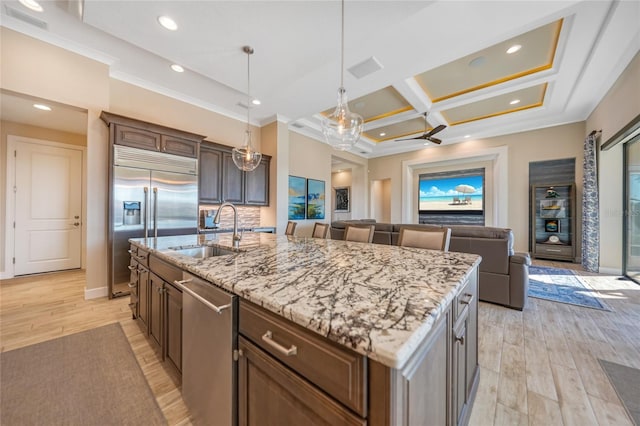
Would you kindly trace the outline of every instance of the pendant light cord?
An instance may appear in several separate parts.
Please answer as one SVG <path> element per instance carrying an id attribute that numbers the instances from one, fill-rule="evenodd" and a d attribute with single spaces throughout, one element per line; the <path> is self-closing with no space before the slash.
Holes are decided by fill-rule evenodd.
<path id="1" fill-rule="evenodd" d="M 341 73 L 340 90 L 343 91 L 344 89 L 343 76 L 344 78 L 344 22 L 344 0 L 342 0 L 341 5 L 341 60 Z"/>
<path id="2" fill-rule="evenodd" d="M 247 96 L 247 131 L 250 131 L 250 113 L 251 97 L 250 92 L 251 94 L 250 79 L 250 58 L 252 51 L 253 50 L 249 50 L 248 52 L 247 50 L 247 71 L 248 69 L 247 78 L 247 89 L 248 87 Z M 251 145 L 251 139 L 249 139 L 248 144 Z"/>

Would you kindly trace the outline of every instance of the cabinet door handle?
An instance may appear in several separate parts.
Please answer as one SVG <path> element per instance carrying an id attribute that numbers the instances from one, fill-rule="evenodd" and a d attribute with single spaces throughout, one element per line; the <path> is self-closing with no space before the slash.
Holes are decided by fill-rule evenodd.
<path id="1" fill-rule="evenodd" d="M 460 342 L 461 345 L 464 345 L 465 339 L 464 335 L 462 336 L 457 336 L 456 334 L 455 339 L 456 341 Z"/>
<path id="2" fill-rule="evenodd" d="M 461 300 L 460 302 L 461 304 L 470 305 L 474 298 L 474 296 L 473 294 L 465 293 L 464 295 L 466 299 Z"/>
<path id="3" fill-rule="evenodd" d="M 131 266 L 133 265 L 128 265 L 128 269 L 132 271 L 137 269 L 135 268 L 137 267 Z"/>
<path id="4" fill-rule="evenodd" d="M 291 345 L 288 349 L 276 342 L 273 338 L 271 331 L 267 331 L 262 337 L 263 341 L 268 344 L 282 354 L 286 356 L 291 356 L 297 354 L 297 348 L 295 345 Z"/>
<path id="5" fill-rule="evenodd" d="M 133 282 L 130 282 L 128 285 L 129 288 L 133 288 L 136 287 L 137 284 Z"/>

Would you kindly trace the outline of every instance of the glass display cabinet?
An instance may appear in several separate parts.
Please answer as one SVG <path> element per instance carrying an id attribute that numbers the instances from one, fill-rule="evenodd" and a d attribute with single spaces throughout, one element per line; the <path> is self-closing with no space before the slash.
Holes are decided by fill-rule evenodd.
<path id="1" fill-rule="evenodd" d="M 531 255 L 535 258 L 558 260 L 576 261 L 576 237 L 575 233 L 576 221 L 575 216 L 576 212 L 575 187 L 574 183 L 532 185 L 531 192 L 531 217 L 530 221 L 531 233 Z"/>

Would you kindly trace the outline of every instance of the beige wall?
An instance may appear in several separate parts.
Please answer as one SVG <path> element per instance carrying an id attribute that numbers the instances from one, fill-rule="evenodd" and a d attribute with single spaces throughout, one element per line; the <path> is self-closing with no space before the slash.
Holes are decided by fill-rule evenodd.
<path id="1" fill-rule="evenodd" d="M 499 172 L 506 173 L 505 184 L 499 194 L 492 194 L 496 199 L 494 205 L 501 220 L 500 225 L 512 228 L 515 236 L 515 248 L 519 251 L 529 251 L 528 242 L 529 212 L 529 189 L 528 174 L 529 162 L 565 158 L 576 158 L 576 182 L 578 198 L 582 196 L 582 145 L 585 134 L 584 122 L 533 131 L 480 140 L 474 140 L 462 143 L 425 149 L 409 153 L 377 158 L 369 160 L 369 180 L 391 179 L 391 222 L 402 222 L 402 204 L 409 202 L 403 193 L 402 180 L 408 164 L 417 169 L 422 161 L 425 165 L 422 170 L 429 170 L 429 165 L 441 168 L 445 165 L 450 168 L 456 165 L 461 169 L 471 167 L 479 161 L 489 161 L 482 158 L 489 152 L 497 151 L 505 164 Z M 418 195 L 415 184 L 410 197 L 417 200 Z M 492 176 L 497 180 L 501 176 Z"/>
<path id="2" fill-rule="evenodd" d="M 382 179 L 380 180 L 372 180 L 370 183 L 371 201 L 370 206 L 371 211 L 369 216 L 379 222 L 391 222 L 391 179 Z"/>
<path id="3" fill-rule="evenodd" d="M 619 144 L 608 150 L 599 152 L 600 240 L 600 264 L 602 272 L 619 273 L 622 269 L 623 195 L 623 146 Z M 601 129 L 602 133 L 600 140 L 601 144 L 605 142 L 635 118 L 640 112 L 640 54 L 636 54 L 635 58 L 631 62 L 621 76 L 586 121 L 586 131 Z"/>

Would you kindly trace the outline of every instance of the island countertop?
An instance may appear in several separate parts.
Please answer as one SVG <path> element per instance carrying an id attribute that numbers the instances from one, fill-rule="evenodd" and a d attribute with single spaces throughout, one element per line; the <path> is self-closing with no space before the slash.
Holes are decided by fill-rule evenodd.
<path id="1" fill-rule="evenodd" d="M 208 234 L 130 239 L 132 243 L 181 268 L 318 334 L 392 368 L 400 368 L 429 333 L 434 323 L 447 308 L 466 279 L 479 265 L 481 258 L 477 255 L 323 239 L 281 236 L 261 233 L 244 233 L 240 251 L 231 255 L 198 259 L 180 254 L 174 249 L 208 244 L 231 248 L 231 236 L 227 234 Z"/>

